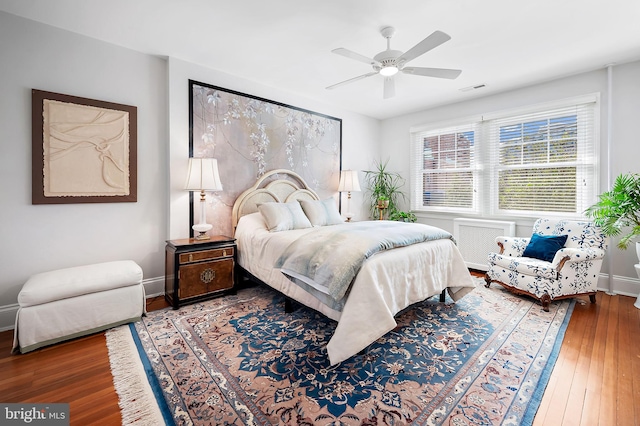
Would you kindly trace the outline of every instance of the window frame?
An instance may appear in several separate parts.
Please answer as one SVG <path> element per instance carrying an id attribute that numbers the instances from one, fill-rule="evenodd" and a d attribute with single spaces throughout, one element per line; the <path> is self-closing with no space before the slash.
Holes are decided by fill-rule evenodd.
<path id="1" fill-rule="evenodd" d="M 585 95 L 540 104 L 508 109 L 476 116 L 468 117 L 457 120 L 430 124 L 411 128 L 410 171 L 411 194 L 410 198 L 411 210 L 419 214 L 452 213 L 474 216 L 504 218 L 519 218 L 558 217 L 579 219 L 584 217 L 583 210 L 596 201 L 599 192 L 600 114 L 600 96 L 598 92 Z M 513 121 L 528 115 L 550 116 L 559 110 L 577 106 L 578 112 L 577 155 L 576 161 L 557 163 L 559 165 L 576 163 L 576 212 L 558 212 L 527 210 L 500 210 L 498 204 L 497 157 L 499 150 L 491 146 L 491 131 L 495 123 Z M 417 164 L 420 160 L 421 140 L 428 134 L 444 134 L 451 129 L 474 128 L 474 163 L 472 167 L 474 171 L 474 198 L 473 205 L 470 209 L 422 206 L 422 184 L 420 180 L 422 173 Z M 586 117 L 588 125 L 586 134 L 581 134 L 581 123 Z M 587 144 L 590 148 L 590 152 L 584 152 L 584 144 L 578 141 L 591 137 Z M 545 167 L 555 167 L 556 163 L 547 163 Z"/>

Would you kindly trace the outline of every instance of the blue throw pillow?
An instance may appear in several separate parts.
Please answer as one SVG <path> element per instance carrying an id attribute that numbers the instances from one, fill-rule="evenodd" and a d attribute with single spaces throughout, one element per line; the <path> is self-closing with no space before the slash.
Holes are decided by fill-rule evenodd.
<path id="1" fill-rule="evenodd" d="M 524 257 L 534 258 L 550 262 L 552 261 L 556 253 L 559 249 L 563 248 L 568 236 L 564 235 L 555 236 L 555 235 L 550 236 L 538 234 L 533 234 L 523 254 Z"/>

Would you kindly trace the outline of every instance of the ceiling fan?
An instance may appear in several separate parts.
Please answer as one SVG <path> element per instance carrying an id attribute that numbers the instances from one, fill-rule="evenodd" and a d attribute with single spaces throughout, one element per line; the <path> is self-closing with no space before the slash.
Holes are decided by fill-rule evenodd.
<path id="1" fill-rule="evenodd" d="M 390 49 L 390 39 L 395 33 L 395 28 L 389 26 L 381 29 L 381 34 L 387 41 L 387 49 L 370 58 L 352 51 L 345 48 L 339 48 L 332 50 L 333 53 L 366 63 L 373 67 L 373 71 L 341 82 L 325 88 L 331 89 L 378 74 L 384 76 L 383 99 L 392 98 L 395 94 L 395 86 L 393 76 L 399 72 L 415 75 L 439 78 L 454 79 L 460 75 L 461 70 L 439 68 L 409 67 L 405 66 L 408 62 L 448 41 L 451 37 L 444 32 L 436 31 L 407 51 L 403 52 Z"/>

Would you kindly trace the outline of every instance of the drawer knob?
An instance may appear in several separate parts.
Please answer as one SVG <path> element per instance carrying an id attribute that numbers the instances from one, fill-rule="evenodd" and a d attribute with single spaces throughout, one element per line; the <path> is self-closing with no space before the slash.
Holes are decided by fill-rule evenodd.
<path id="1" fill-rule="evenodd" d="M 215 278 L 215 272 L 212 268 L 208 268 L 204 270 L 200 273 L 200 278 L 203 283 L 207 284 L 214 280 Z"/>
<path id="2" fill-rule="evenodd" d="M 189 254 L 188 259 L 189 257 L 189 262 L 192 262 L 193 260 L 193 254 Z"/>
<path id="3" fill-rule="evenodd" d="M 227 256 L 227 254 L 226 250 L 223 250 L 223 251 L 222 255 L 225 256 Z"/>

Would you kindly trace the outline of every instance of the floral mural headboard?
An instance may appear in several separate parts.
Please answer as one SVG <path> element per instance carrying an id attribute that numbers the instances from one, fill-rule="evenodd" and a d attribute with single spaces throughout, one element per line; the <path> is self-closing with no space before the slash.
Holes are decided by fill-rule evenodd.
<path id="1" fill-rule="evenodd" d="M 224 191 L 207 194 L 207 223 L 212 224 L 211 235 L 233 235 L 232 222 L 232 208 L 236 198 L 266 172 L 275 169 L 289 169 L 300 175 L 318 195 L 322 199 L 337 195 L 341 162 L 342 120 L 296 107 L 198 82 L 189 79 L 189 116 L 190 122 L 189 157 L 216 157 Z M 190 227 L 199 215 L 198 206 L 194 206 L 192 193 L 190 203 Z"/>

